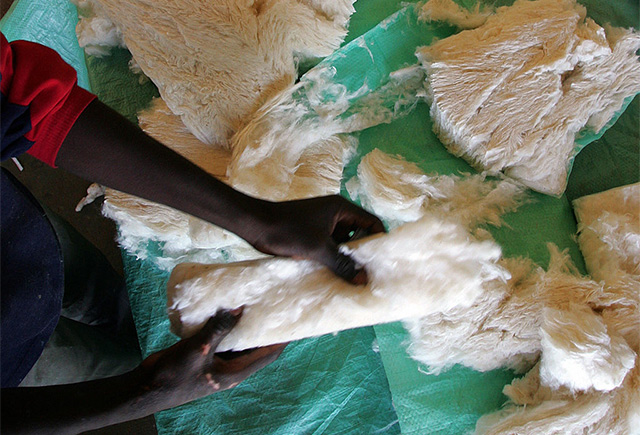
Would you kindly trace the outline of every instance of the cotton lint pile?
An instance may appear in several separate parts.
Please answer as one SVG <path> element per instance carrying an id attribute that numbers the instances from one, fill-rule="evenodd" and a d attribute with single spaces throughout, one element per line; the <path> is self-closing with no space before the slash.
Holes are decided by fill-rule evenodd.
<path id="1" fill-rule="evenodd" d="M 635 53 L 640 47 L 640 35 L 632 30 L 602 27 L 586 16 L 586 9 L 572 0 L 518 0 L 510 7 L 500 7 L 480 27 L 464 31 L 418 50 L 417 55 L 426 70 L 425 90 L 431 105 L 430 113 L 436 134 L 453 154 L 463 157 L 480 171 L 502 172 L 543 193 L 559 195 L 564 192 L 572 158 L 576 155 L 576 136 L 584 127 L 599 132 L 622 107 L 626 99 L 640 92 L 640 63 Z"/>

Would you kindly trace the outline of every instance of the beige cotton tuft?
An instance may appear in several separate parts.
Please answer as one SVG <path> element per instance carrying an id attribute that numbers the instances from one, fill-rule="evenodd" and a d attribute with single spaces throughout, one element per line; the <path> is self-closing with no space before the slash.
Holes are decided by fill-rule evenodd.
<path id="1" fill-rule="evenodd" d="M 417 55 L 428 75 L 425 85 L 435 132 L 452 153 L 463 157 L 478 169 L 496 173 L 500 171 L 543 193 L 559 195 L 565 190 L 570 161 L 574 156 L 576 134 L 586 126 L 598 133 L 623 105 L 624 100 L 640 92 L 640 64 L 636 52 L 640 47 L 640 35 L 630 29 L 604 29 L 586 16 L 586 10 L 573 0 L 517 0 L 512 7 L 501 7 L 480 27 L 464 31 L 418 50 Z"/>
<path id="2" fill-rule="evenodd" d="M 204 143 L 226 145 L 231 135 L 243 126 L 247 118 L 275 93 L 293 84 L 296 74 L 296 61 L 301 58 L 326 56 L 338 47 L 346 35 L 346 24 L 353 10 L 353 0 L 337 0 L 327 3 L 299 0 L 236 1 L 168 0 L 144 1 L 91 0 L 94 7 L 89 23 L 106 19 L 110 20 L 122 35 L 127 46 L 140 68 L 156 85 L 171 111 L 180 117 L 191 132 Z M 86 39 L 86 29 L 95 27 L 81 19 L 78 27 L 80 42 Z"/>
<path id="3" fill-rule="evenodd" d="M 593 278 L 598 280 L 613 281 L 622 273 L 640 278 L 640 183 L 623 186 L 600 193 L 576 199 L 573 203 L 575 212 L 579 225 L 579 242 L 583 252 L 586 265 Z"/>
<path id="4" fill-rule="evenodd" d="M 487 19 L 493 12 L 490 8 L 477 2 L 473 10 L 469 10 L 462 7 L 457 4 L 452 0 L 430 0 L 421 6 L 418 12 L 419 19 L 423 21 L 445 21 L 461 29 L 470 29 L 478 27 L 485 23 Z"/>
<path id="5" fill-rule="evenodd" d="M 417 220 L 426 213 L 436 213 L 447 219 L 455 219 L 474 232 L 479 226 L 487 223 L 496 226 L 501 226 L 501 216 L 507 212 L 514 211 L 526 201 L 525 187 L 507 179 L 490 179 L 484 174 L 468 175 L 427 175 L 416 165 L 398 156 L 392 156 L 375 149 L 361 159 L 356 176 L 346 183 L 346 187 L 352 199 L 360 201 L 362 205 L 371 210 L 387 222 L 393 227 L 403 223 Z"/>
<path id="6" fill-rule="evenodd" d="M 199 329 L 218 309 L 245 306 L 243 318 L 222 343 L 220 349 L 242 349 L 305 338 L 357 327 L 421 316 L 471 305 L 482 292 L 483 288 L 508 279 L 507 271 L 496 263 L 501 251 L 495 243 L 474 241 L 463 226 L 428 215 L 416 222 L 407 224 L 390 232 L 347 244 L 343 250 L 368 270 L 369 284 L 359 287 L 348 284 L 315 262 L 276 258 L 221 265 L 182 264 L 175 268 L 168 284 L 168 307 L 173 330 L 181 336 L 189 336 Z"/>
<path id="7" fill-rule="evenodd" d="M 588 308 L 573 299 L 570 305 L 558 308 L 550 308 L 543 311 L 541 361 L 524 377 L 505 387 L 504 391 L 512 403 L 499 412 L 482 417 L 476 427 L 477 433 L 488 434 L 537 433 L 544 434 L 640 434 L 640 278 L 637 273 L 640 267 L 635 240 L 640 237 L 638 183 L 583 197 L 574 201 L 574 207 L 579 223 L 580 234 L 578 240 L 590 274 L 601 282 L 591 281 L 592 288 L 586 301 Z"/>

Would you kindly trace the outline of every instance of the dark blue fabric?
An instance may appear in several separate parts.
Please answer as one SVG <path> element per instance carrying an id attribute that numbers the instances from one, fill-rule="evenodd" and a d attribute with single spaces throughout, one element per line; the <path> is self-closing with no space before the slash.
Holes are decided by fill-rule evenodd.
<path id="1" fill-rule="evenodd" d="M 44 212 L 32 195 L 6 170 L 2 167 L 0 183 L 1 201 L 0 207 L 1 222 L 0 227 L 1 261 L 0 288 L 0 357 L 1 387 L 16 387 L 27 374 L 42 352 L 59 319 L 63 296 L 63 267 L 61 249 L 53 229 Z"/>
<path id="2" fill-rule="evenodd" d="M 0 139 L 1 145 L 0 160 L 4 161 L 12 157 L 19 156 L 28 150 L 35 143 L 23 137 L 32 129 L 30 111 L 29 106 L 11 103 L 5 95 L 0 92 L 0 126 Z"/>

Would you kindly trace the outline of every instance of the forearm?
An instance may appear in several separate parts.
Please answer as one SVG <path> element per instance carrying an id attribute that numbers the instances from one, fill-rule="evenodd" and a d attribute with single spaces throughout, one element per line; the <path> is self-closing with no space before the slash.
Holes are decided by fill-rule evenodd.
<path id="1" fill-rule="evenodd" d="M 271 203 L 244 195 L 216 179 L 191 162 L 155 140 L 107 106 L 96 100 L 87 107 L 69 133 L 58 154 L 56 164 L 72 173 L 115 189 L 170 206 L 225 228 L 252 242 L 257 224 L 269 216 L 267 209 Z"/>
<path id="2" fill-rule="evenodd" d="M 119 376 L 81 383 L 55 386 L 3 389 L 1 395 L 2 433 L 11 434 L 17 433 L 34 434 L 42 433 L 51 434 L 73 434 L 130 420 L 140 418 L 170 407 L 165 398 L 157 391 L 145 384 L 145 375 L 138 369 Z"/>
<path id="3" fill-rule="evenodd" d="M 242 313 L 242 309 L 231 311 L 218 311 L 198 333 L 148 357 L 133 371 L 119 376 L 74 384 L 44 387 L 3 389 L 1 399 L 2 426 L 0 432 L 8 434 L 74 434 L 146 416 L 167 409 L 234 387 L 253 373 L 274 361 L 287 344 L 270 346 L 226 356 L 223 360 L 215 352 L 218 345 L 237 323 Z"/>
<path id="4" fill-rule="evenodd" d="M 181 210 L 233 232 L 264 253 L 310 259 L 321 262 L 342 278 L 355 284 L 364 284 L 367 279 L 365 271 L 357 267 L 354 261 L 340 251 L 338 245 L 351 239 L 353 234 L 368 234 L 384 231 L 382 221 L 337 195 L 274 203 L 250 197 L 224 184 L 175 152 L 155 140 L 97 100 L 89 104 L 75 123 L 57 154 L 56 164 L 72 173 L 115 189 Z"/>

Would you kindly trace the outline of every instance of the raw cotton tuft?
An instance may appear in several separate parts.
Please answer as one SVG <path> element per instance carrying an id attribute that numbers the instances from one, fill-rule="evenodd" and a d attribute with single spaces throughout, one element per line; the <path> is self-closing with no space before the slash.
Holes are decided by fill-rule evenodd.
<path id="1" fill-rule="evenodd" d="M 444 21 L 453 25 L 461 29 L 470 29 L 478 27 L 485 23 L 487 19 L 493 12 L 488 6 L 482 6 L 479 1 L 472 10 L 465 9 L 457 4 L 452 0 L 429 0 L 420 8 L 418 16 L 420 20 L 429 22 L 432 21 Z"/>
<path id="2" fill-rule="evenodd" d="M 640 46 L 640 34 L 632 30 L 618 29 L 604 29 L 586 16 L 586 10 L 573 0 L 517 0 L 512 7 L 501 7 L 479 28 L 464 31 L 418 50 L 417 55 L 426 71 L 425 86 L 435 133 L 453 154 L 463 157 L 479 170 L 504 173 L 543 193 L 559 195 L 565 190 L 569 167 L 576 151 L 575 137 L 585 126 L 598 133 L 622 106 L 625 100 L 640 92 L 640 63 L 636 54 Z"/>
<path id="3" fill-rule="evenodd" d="M 480 295 L 486 283 L 505 281 L 510 276 L 497 262 L 501 251 L 495 243 L 474 241 L 463 226 L 428 215 L 416 222 L 404 225 L 387 234 L 380 234 L 348 244 L 342 250 L 367 269 L 370 283 L 360 288 L 350 285 L 319 264 L 309 261 L 276 258 L 220 265 L 181 264 L 174 269 L 168 285 L 168 305 L 173 331 L 184 337 L 195 333 L 217 309 L 245 306 L 242 318 L 218 349 L 241 349 L 294 340 L 377 323 L 390 322 L 471 305 Z"/>

